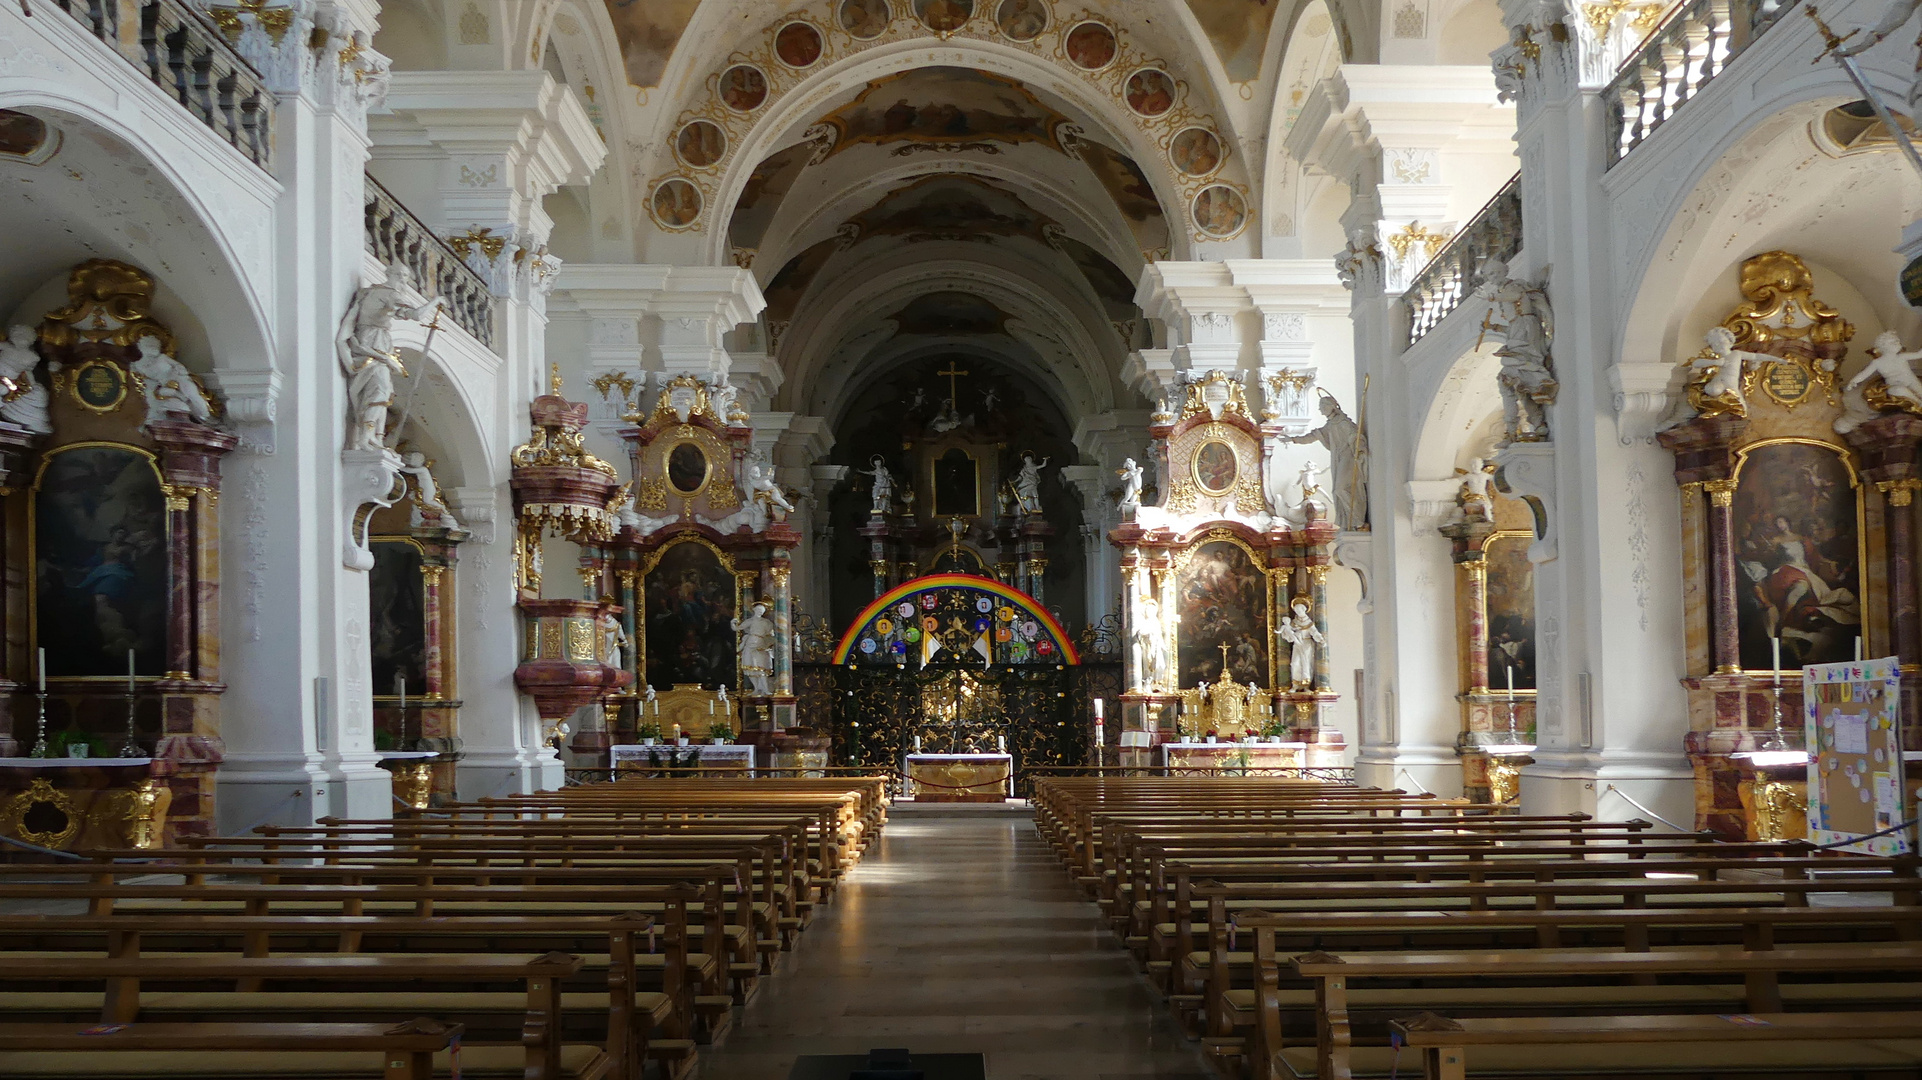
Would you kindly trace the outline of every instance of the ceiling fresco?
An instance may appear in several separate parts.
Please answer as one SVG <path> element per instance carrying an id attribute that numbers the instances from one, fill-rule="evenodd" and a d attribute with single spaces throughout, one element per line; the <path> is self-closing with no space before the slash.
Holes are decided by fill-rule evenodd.
<path id="1" fill-rule="evenodd" d="M 1262 59 L 1272 22 L 1279 6 L 1279 0 L 1187 0 L 1187 4 L 1213 45 L 1229 79 L 1238 82 L 1253 80 L 1259 76 Z"/>
<path id="2" fill-rule="evenodd" d="M 1057 135 L 1058 126 L 1069 122 L 1069 118 L 1046 106 L 1019 82 L 967 68 L 931 67 L 904 72 L 870 83 L 853 101 L 821 118 L 838 133 L 829 157 L 858 145 L 906 142 L 947 145 L 987 141 L 1005 143 L 1037 142 L 1062 151 Z M 896 149 L 902 156 L 912 151 Z"/>
<path id="3" fill-rule="evenodd" d="M 996 184 L 970 176 L 938 175 L 927 177 L 890 193 L 868 210 L 850 219 L 860 229 L 859 238 L 896 236 L 908 242 L 943 241 L 985 241 L 994 236 L 1025 236 L 1041 241 L 1045 228 L 1056 223 L 1029 208 L 1017 195 Z"/>
<path id="4" fill-rule="evenodd" d="M 675 48 L 702 0 L 607 0 L 607 7 L 619 41 L 628 83 L 637 87 L 652 87 L 658 85 Z"/>

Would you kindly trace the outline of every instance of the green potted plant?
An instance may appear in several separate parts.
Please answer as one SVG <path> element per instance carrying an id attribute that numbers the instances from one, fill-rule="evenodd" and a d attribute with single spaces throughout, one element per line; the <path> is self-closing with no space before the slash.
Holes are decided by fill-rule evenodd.
<path id="1" fill-rule="evenodd" d="M 662 729 L 657 720 L 644 720 L 637 725 L 636 734 L 641 741 L 643 745 L 655 745 L 662 737 Z"/>

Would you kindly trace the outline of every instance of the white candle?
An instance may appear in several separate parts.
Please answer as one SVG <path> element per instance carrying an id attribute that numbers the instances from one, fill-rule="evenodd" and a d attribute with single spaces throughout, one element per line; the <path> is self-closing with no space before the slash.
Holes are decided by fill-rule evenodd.
<path id="1" fill-rule="evenodd" d="M 1781 680 L 1781 640 L 1778 636 L 1771 639 L 1773 658 L 1773 684 L 1779 688 Z"/>
<path id="2" fill-rule="evenodd" d="M 922 748 L 922 740 L 920 736 L 916 735 L 914 738 L 914 749 L 917 754 L 921 752 Z"/>
<path id="3" fill-rule="evenodd" d="M 46 656 L 44 647 L 39 647 L 38 652 L 38 679 L 39 693 L 44 695 L 46 691 Z"/>
<path id="4" fill-rule="evenodd" d="M 1093 705 L 1094 715 L 1098 724 L 1103 719 L 1104 711 L 1104 699 L 1100 698 L 1095 698 Z"/>
<path id="5" fill-rule="evenodd" d="M 128 659 L 128 692 L 131 696 L 136 692 L 135 671 L 135 649 L 129 648 L 127 653 Z M 1859 657 L 1859 643 L 1858 645 L 1858 659 Z"/>
<path id="6" fill-rule="evenodd" d="M 406 682 L 404 676 L 397 676 L 398 707 L 400 711 L 403 723 L 405 719 L 406 697 Z"/>
<path id="7" fill-rule="evenodd" d="M 710 699 L 709 703 L 709 710 L 711 717 L 715 712 L 715 704 L 714 700 Z"/>
<path id="8" fill-rule="evenodd" d="M 1512 698 L 1514 695 L 1514 673 L 1512 664 L 1508 664 L 1506 668 L 1507 692 L 1508 697 Z"/>
<path id="9" fill-rule="evenodd" d="M 997 736 L 997 742 L 998 752 L 1005 753 L 1005 736 Z"/>

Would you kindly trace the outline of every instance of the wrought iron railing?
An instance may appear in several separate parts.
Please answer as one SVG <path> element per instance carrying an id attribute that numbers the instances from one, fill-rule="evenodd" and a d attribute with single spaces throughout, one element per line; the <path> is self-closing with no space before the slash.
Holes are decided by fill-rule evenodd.
<path id="1" fill-rule="evenodd" d="M 1512 259 L 1522 246 L 1522 214 L 1518 173 L 1463 227 L 1428 262 L 1400 298 L 1408 314 L 1408 345 L 1412 345 L 1436 326 L 1481 284 L 1480 268 L 1487 258 Z"/>
<path id="2" fill-rule="evenodd" d="M 417 287 L 425 297 L 442 297 L 453 320 L 485 346 L 493 347 L 493 298 L 485 280 L 466 264 L 447 242 L 438 236 L 369 174 L 365 179 L 365 229 L 367 248 L 384 266 L 398 259 L 411 270 Z"/>
<path id="3" fill-rule="evenodd" d="M 1690 0 L 1674 10 L 1625 64 L 1601 94 L 1607 111 L 1607 166 L 1613 167 L 1729 65 L 1745 48 L 1795 6 L 1785 0 Z"/>
<path id="4" fill-rule="evenodd" d="M 262 76 L 198 13 L 179 0 L 129 0 L 138 15 L 137 34 L 123 35 L 121 25 L 122 0 L 54 0 L 56 4 L 88 29 L 90 33 L 146 73 L 147 78 L 261 168 L 271 167 L 275 101 Z"/>

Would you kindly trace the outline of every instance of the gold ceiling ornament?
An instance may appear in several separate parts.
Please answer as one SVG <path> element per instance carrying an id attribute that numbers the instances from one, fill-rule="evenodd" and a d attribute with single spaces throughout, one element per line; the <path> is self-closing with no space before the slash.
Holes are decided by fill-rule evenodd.
<path id="1" fill-rule="evenodd" d="M 622 419 L 631 422 L 638 422 L 641 418 L 638 413 L 633 398 L 637 385 L 633 379 L 623 372 L 609 371 L 598 376 L 589 383 L 606 402 L 612 403 L 611 393 L 616 389 L 620 389 L 620 414 Z"/>
<path id="2" fill-rule="evenodd" d="M 126 263 L 98 258 L 81 264 L 71 271 L 68 282 L 68 305 L 47 314 L 39 329 L 40 341 L 55 348 L 69 348 L 82 342 L 99 342 L 130 347 L 145 335 L 160 338 L 162 351 L 172 356 L 176 347 L 171 331 L 151 316 L 155 281 L 150 275 Z"/>
<path id="3" fill-rule="evenodd" d="M 473 249 L 478 247 L 485 259 L 491 263 L 501 255 L 509 241 L 507 237 L 494 235 L 492 227 L 478 227 L 470 226 L 464 233 L 448 236 L 447 243 L 464 261 Z"/>
<path id="4" fill-rule="evenodd" d="M 1386 240 L 1398 262 L 1406 263 L 1411 249 L 1418 244 L 1423 246 L 1427 258 L 1431 260 L 1453 234 L 1448 232 L 1428 229 L 1416 221 L 1411 221 L 1399 231 L 1387 237 Z"/>
<path id="5" fill-rule="evenodd" d="M 684 373 L 667 382 L 660 392 L 652 415 L 649 419 L 649 423 L 667 423 L 677 421 L 684 425 L 694 416 L 701 415 L 724 425 L 728 422 L 713 407 L 706 385 L 693 375 Z"/>
<path id="6" fill-rule="evenodd" d="M 1737 306 L 1721 324 L 1736 334 L 1736 348 L 1759 347 L 1785 340 L 1814 345 L 1849 342 L 1856 331 L 1834 308 L 1814 297 L 1812 272 L 1799 256 L 1779 250 L 1759 254 L 1743 261 L 1738 285 L 1747 302 Z"/>
<path id="7" fill-rule="evenodd" d="M 1237 414 L 1246 419 L 1250 417 L 1243 387 L 1239 378 L 1220 370 L 1211 370 L 1203 376 L 1188 383 L 1186 387 L 1187 399 L 1178 419 L 1185 420 L 1205 411 L 1217 420 L 1225 413 Z"/>

